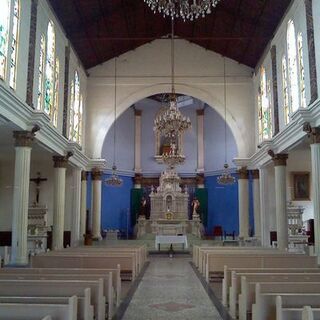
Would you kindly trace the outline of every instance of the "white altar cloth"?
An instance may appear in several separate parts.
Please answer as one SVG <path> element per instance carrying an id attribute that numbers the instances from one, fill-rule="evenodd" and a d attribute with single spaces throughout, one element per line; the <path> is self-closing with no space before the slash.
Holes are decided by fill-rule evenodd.
<path id="1" fill-rule="evenodd" d="M 155 248 L 158 249 L 158 246 L 161 244 L 184 244 L 184 248 L 188 248 L 188 244 L 187 237 L 186 235 L 177 236 L 167 235 L 156 235 L 155 242 Z"/>

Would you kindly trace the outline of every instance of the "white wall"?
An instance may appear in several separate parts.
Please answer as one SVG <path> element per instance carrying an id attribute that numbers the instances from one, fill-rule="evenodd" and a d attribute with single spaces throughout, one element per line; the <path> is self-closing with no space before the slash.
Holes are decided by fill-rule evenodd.
<path id="1" fill-rule="evenodd" d="M 117 59 L 118 70 L 117 111 L 118 115 L 139 100 L 156 93 L 170 92 L 170 40 L 157 40 L 124 54 Z M 211 106 L 223 116 L 223 58 L 219 55 L 183 40 L 176 40 L 175 46 L 176 64 L 176 91 L 199 99 Z M 87 98 L 87 111 L 86 142 L 88 155 L 97 158 L 101 156 L 103 141 L 113 121 L 114 93 L 114 60 L 110 60 L 89 70 Z M 227 86 L 228 100 L 227 98 L 228 122 L 236 141 L 240 157 L 250 156 L 254 149 L 254 138 L 252 134 L 252 129 L 254 125 L 252 72 L 250 68 L 242 65 L 230 59 L 226 59 Z"/>

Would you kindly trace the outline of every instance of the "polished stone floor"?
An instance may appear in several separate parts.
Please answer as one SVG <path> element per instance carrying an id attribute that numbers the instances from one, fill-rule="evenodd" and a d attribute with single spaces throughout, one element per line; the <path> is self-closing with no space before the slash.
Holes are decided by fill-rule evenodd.
<path id="1" fill-rule="evenodd" d="M 193 270 L 189 262 L 191 258 L 177 257 L 172 258 L 166 257 L 154 257 L 150 258 L 150 264 L 143 277 L 122 319 L 127 320 L 160 320 L 164 319 L 187 320 L 191 319 L 212 320 L 222 319 L 213 304 L 209 298 L 200 281 Z"/>

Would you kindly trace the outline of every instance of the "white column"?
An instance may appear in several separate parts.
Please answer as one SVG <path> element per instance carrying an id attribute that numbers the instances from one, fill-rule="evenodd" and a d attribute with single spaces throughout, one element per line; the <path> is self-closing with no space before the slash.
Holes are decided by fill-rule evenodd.
<path id="1" fill-rule="evenodd" d="M 71 246 L 78 246 L 82 237 L 80 234 L 80 230 L 81 202 L 81 169 L 77 168 L 73 168 L 73 196 L 72 215 L 71 236 Z"/>
<path id="2" fill-rule="evenodd" d="M 320 257 L 320 140 L 316 143 L 311 143 L 311 151 L 312 173 L 312 178 L 311 176 L 312 184 L 312 199 L 314 215 L 314 221 L 315 243 L 315 252 L 318 257 Z"/>
<path id="3" fill-rule="evenodd" d="M 58 250 L 63 248 L 64 232 L 65 205 L 65 190 L 66 174 L 66 170 L 68 162 L 67 158 L 64 156 L 53 156 L 54 166 L 54 190 L 53 213 L 53 221 L 52 244 L 52 250 Z"/>
<path id="4" fill-rule="evenodd" d="M 261 221 L 260 200 L 260 189 L 259 174 L 259 170 L 254 170 L 252 171 L 253 185 L 253 202 L 254 218 L 254 222 L 255 238 L 260 241 L 261 239 Z"/>
<path id="5" fill-rule="evenodd" d="M 82 171 L 81 176 L 81 204 L 80 213 L 80 239 L 84 240 L 83 239 L 83 235 L 86 233 L 87 211 L 87 175 L 88 175 L 86 171 Z"/>
<path id="6" fill-rule="evenodd" d="M 141 171 L 141 119 L 142 111 L 140 110 L 136 110 L 135 108 L 134 112 L 135 118 L 135 155 L 134 160 L 135 158 L 134 169 L 135 173 L 140 173 Z"/>
<path id="7" fill-rule="evenodd" d="M 102 185 L 101 181 L 102 177 L 102 172 L 97 168 L 96 168 L 92 170 L 92 227 L 93 239 L 97 240 L 101 240 L 101 195 Z"/>
<path id="8" fill-rule="evenodd" d="M 197 172 L 201 172 L 200 173 L 204 172 L 204 109 L 198 109 L 197 112 L 197 145 L 198 149 L 197 168 Z"/>
<path id="9" fill-rule="evenodd" d="M 244 239 L 248 238 L 249 236 L 249 193 L 248 176 L 248 172 L 246 168 L 241 168 L 239 171 L 238 187 L 239 209 L 239 238 Z"/>
<path id="10" fill-rule="evenodd" d="M 26 131 L 14 131 L 15 145 L 15 167 L 14 178 L 13 201 L 12 235 L 11 264 L 16 265 L 24 265 L 28 264 L 27 236 L 28 220 L 29 191 L 31 147 L 34 137 L 34 133 Z"/>
<path id="11" fill-rule="evenodd" d="M 285 154 L 276 154 L 273 158 L 275 169 L 275 189 L 276 211 L 277 233 L 277 245 L 278 249 L 282 250 L 286 250 L 288 247 L 288 225 L 287 208 L 286 185 L 286 161 L 289 155 Z"/>
<path id="12" fill-rule="evenodd" d="M 258 179 L 260 186 L 259 185 L 260 199 L 260 209 L 261 215 L 260 219 L 261 227 L 260 225 L 261 235 L 261 245 L 264 247 L 269 247 L 270 245 L 270 237 L 268 221 L 266 201 L 267 201 L 266 197 L 268 188 L 267 183 L 267 169 L 265 168 L 260 168 L 259 171 L 259 181 Z"/>

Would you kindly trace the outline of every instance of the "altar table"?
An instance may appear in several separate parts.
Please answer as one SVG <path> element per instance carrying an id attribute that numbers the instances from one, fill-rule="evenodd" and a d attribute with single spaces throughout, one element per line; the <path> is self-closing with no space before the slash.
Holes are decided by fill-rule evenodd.
<path id="1" fill-rule="evenodd" d="M 159 250 L 160 250 L 160 245 L 163 244 L 183 244 L 183 248 L 188 248 L 188 244 L 187 237 L 186 235 L 175 236 L 169 235 L 157 235 L 155 239 L 155 248 Z"/>

